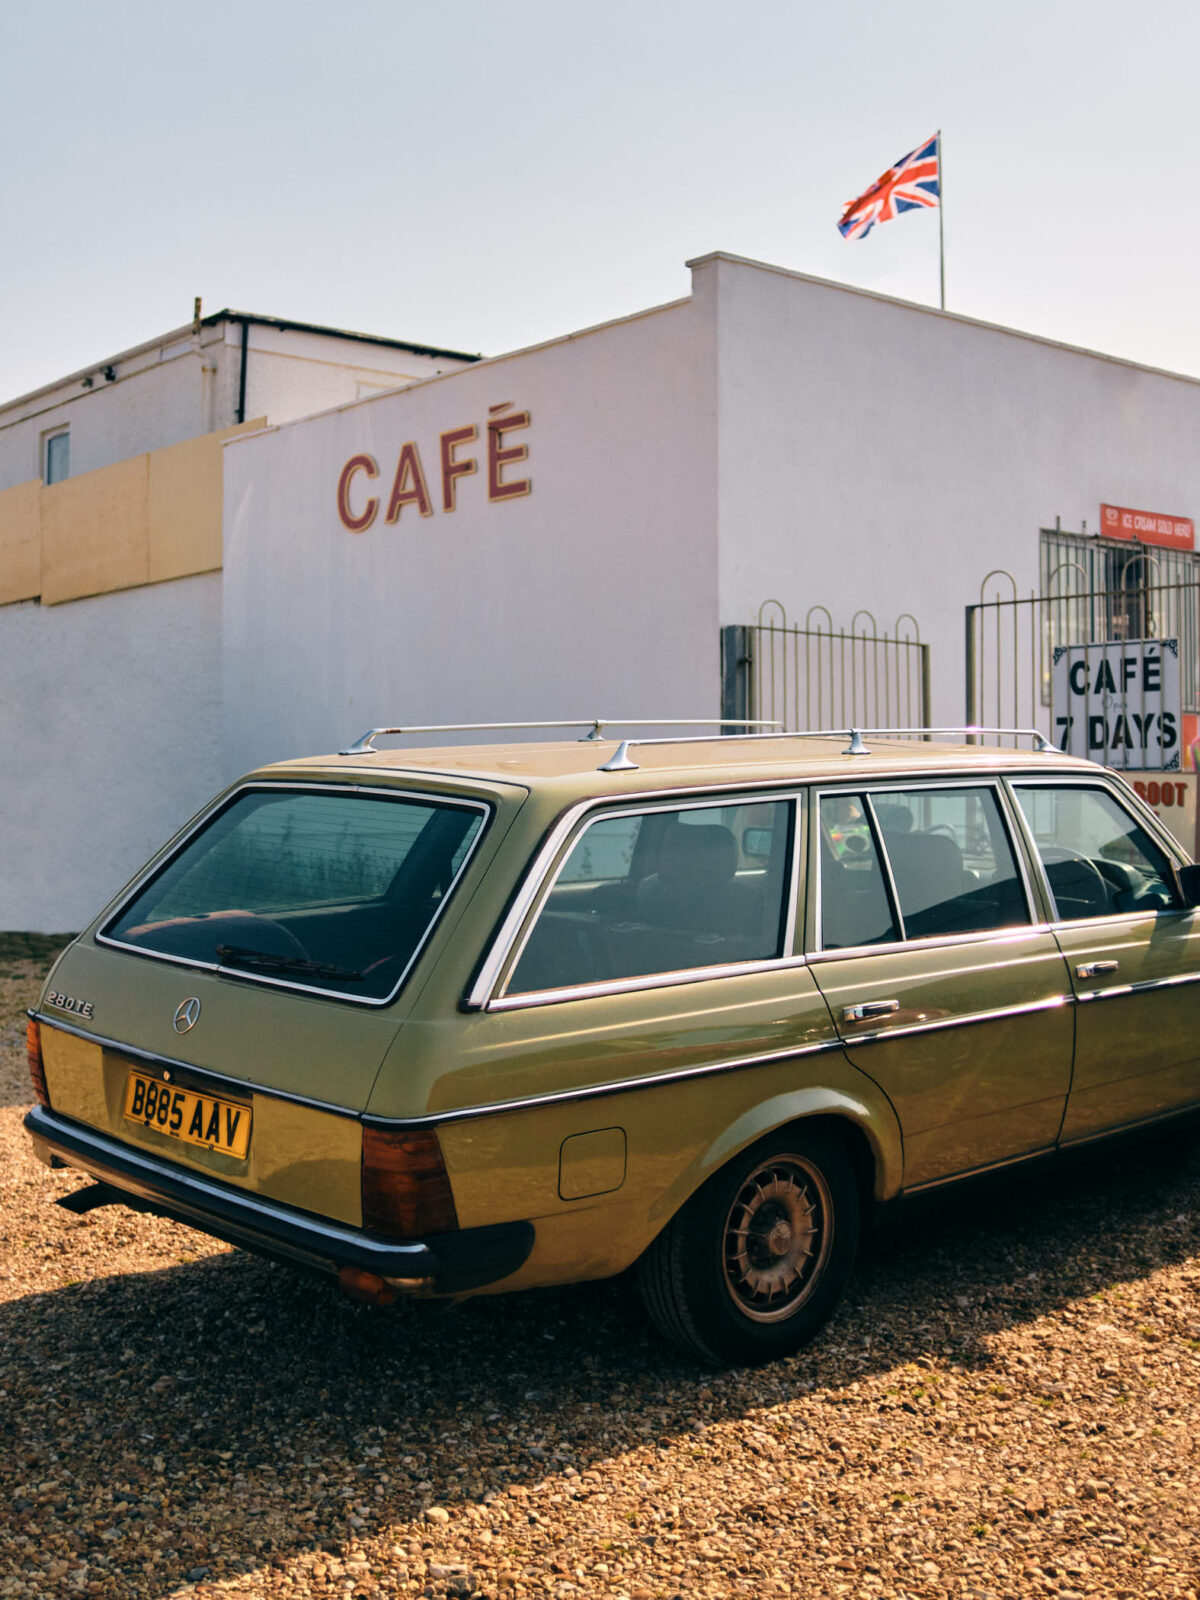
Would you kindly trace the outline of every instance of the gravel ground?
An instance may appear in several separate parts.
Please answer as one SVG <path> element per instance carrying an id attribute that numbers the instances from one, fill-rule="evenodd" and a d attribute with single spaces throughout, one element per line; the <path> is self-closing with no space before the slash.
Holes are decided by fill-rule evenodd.
<path id="1" fill-rule="evenodd" d="M 866 1252 L 844 1308 L 819 1343 L 799 1357 L 753 1372 L 706 1374 L 649 1337 L 628 1284 L 376 1312 L 181 1227 L 112 1207 L 77 1219 L 50 1203 L 81 1180 L 32 1162 L 20 1128 L 25 1089 L 21 1017 L 44 963 L 0 941 L 0 1516 L 0 1596 L 426 1596 L 829 1597 L 1197 1596 L 1199 1547 L 1197 1449 L 1200 1414 L 1200 1160 L 1194 1134 L 1178 1134 L 924 1210 Z"/>

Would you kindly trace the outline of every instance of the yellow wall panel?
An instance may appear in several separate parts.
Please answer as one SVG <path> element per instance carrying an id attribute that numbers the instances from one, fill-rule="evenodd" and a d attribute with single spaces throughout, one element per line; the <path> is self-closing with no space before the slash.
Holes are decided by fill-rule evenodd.
<path id="1" fill-rule="evenodd" d="M 0 605 L 36 598 L 41 590 L 40 480 L 32 480 L 0 492 Z"/>
<path id="2" fill-rule="evenodd" d="M 156 582 L 217 569 L 222 566 L 222 442 L 235 434 L 263 426 L 265 419 L 257 419 L 238 426 L 196 437 L 151 453 L 149 460 L 149 582 Z"/>
<path id="3" fill-rule="evenodd" d="M 42 551 L 42 602 L 49 604 L 141 585 L 149 581 L 149 457 L 143 454 L 44 488 L 41 494 Z"/>

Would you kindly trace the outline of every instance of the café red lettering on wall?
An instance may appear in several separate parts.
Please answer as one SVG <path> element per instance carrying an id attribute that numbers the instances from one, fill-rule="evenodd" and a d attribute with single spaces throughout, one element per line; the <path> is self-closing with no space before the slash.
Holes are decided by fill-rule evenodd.
<path id="1" fill-rule="evenodd" d="M 1109 505 L 1102 503 L 1100 530 L 1102 537 L 1128 540 L 1183 550 L 1193 550 L 1195 546 L 1194 524 L 1191 519 Z"/>
<path id="2" fill-rule="evenodd" d="M 436 504 L 444 514 L 456 511 L 461 481 L 481 471 L 481 459 L 488 501 L 496 503 L 531 494 L 532 478 L 515 476 L 517 463 L 528 460 L 528 443 L 513 441 L 513 436 L 530 426 L 531 414 L 528 410 L 515 411 L 508 402 L 489 407 L 484 446 L 471 453 L 479 438 L 478 425 L 471 423 L 440 432 L 436 448 L 425 447 L 428 466 L 417 441 L 403 442 L 393 463 L 386 463 L 384 474 L 374 456 L 364 453 L 354 455 L 342 467 L 337 486 L 337 512 L 342 523 L 350 532 L 361 533 L 375 522 L 382 508 L 384 523 L 397 523 L 410 505 L 422 517 L 433 516 Z"/>

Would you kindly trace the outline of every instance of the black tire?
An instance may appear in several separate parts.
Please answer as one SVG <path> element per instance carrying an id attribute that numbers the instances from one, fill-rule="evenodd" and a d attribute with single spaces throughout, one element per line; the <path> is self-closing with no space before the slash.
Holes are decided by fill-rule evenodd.
<path id="1" fill-rule="evenodd" d="M 712 1365 L 756 1364 L 790 1354 L 814 1336 L 838 1303 L 853 1265 L 860 1232 L 860 1203 L 857 1178 L 844 1143 L 834 1131 L 799 1126 L 774 1132 L 744 1151 L 707 1182 L 678 1213 L 641 1259 L 640 1289 L 656 1328 L 678 1347 Z"/>

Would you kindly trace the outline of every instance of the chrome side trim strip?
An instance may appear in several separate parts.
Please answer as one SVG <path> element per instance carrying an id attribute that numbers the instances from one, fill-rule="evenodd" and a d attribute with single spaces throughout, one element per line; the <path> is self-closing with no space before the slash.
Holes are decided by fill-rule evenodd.
<path id="1" fill-rule="evenodd" d="M 28 1014 L 46 1027 L 73 1035 L 112 1053 L 158 1068 L 164 1068 L 194 1076 L 218 1088 L 223 1088 L 243 1098 L 248 1094 L 298 1104 L 351 1120 L 359 1121 L 359 1113 L 329 1102 L 291 1092 L 268 1087 L 232 1077 L 181 1059 L 165 1056 L 90 1032 L 39 1010 L 33 1010 Z"/>
<path id="2" fill-rule="evenodd" d="M 120 941 L 99 930 L 94 936 L 95 943 L 148 959 L 205 971 L 258 985 L 313 995 L 364 1008 L 378 1009 L 392 1004 L 425 949 L 486 833 L 497 809 L 493 803 L 456 796 L 444 798 L 435 790 L 411 791 L 387 785 L 333 784 L 299 781 L 256 780 L 240 784 L 223 795 L 197 819 L 187 832 L 169 845 L 163 859 L 156 858 L 150 869 L 139 875 L 132 886 L 123 893 L 118 904 L 105 914 L 104 927 L 110 927 L 138 894 L 171 863 L 207 822 L 245 793 L 270 790 L 382 796 L 390 800 L 410 800 L 479 812 L 484 819 L 391 993 L 381 998 L 358 996 L 339 990 L 272 977 L 239 967 L 187 958 Z"/>
<path id="3" fill-rule="evenodd" d="M 1077 998 L 1069 993 L 1050 997 L 1044 1000 L 921 1023 L 883 1028 L 845 1036 L 844 1041 L 848 1048 L 862 1044 L 872 1043 L 993 1021 L 1046 1012 L 1075 1004 Z"/>
<path id="4" fill-rule="evenodd" d="M 391 1118 L 367 1114 L 362 1119 L 365 1126 L 395 1128 L 434 1126 L 543 1107 L 661 1086 L 671 1082 L 694 1079 L 790 1060 L 843 1051 L 843 1040 L 832 1038 L 815 1045 L 798 1046 L 662 1072 L 470 1107 L 412 1116 Z"/>
<path id="5" fill-rule="evenodd" d="M 683 985 L 719 977 L 750 976 L 766 972 L 807 967 L 807 958 L 801 955 L 750 962 L 717 964 L 704 967 L 564 987 L 558 989 L 499 996 L 488 1003 L 486 1009 L 489 1013 L 523 1009 L 530 1007 Z"/>
<path id="6" fill-rule="evenodd" d="M 1177 1120 L 1195 1117 L 1200 1110 L 1200 1101 L 1192 1102 L 1144 1117 L 1132 1122 L 1117 1124 L 1060 1141 L 1059 1149 L 1074 1150 L 1129 1133 L 1135 1133 Z"/>
<path id="7" fill-rule="evenodd" d="M 1058 1147 L 1054 1145 L 1046 1145 L 1025 1153 L 930 1180 L 902 1189 L 900 1197 L 905 1198 L 937 1189 L 976 1177 L 1046 1158 L 1053 1155 Z"/>
<path id="8" fill-rule="evenodd" d="M 1178 974 L 1163 978 L 1133 982 L 1079 994 L 1076 1001 L 1081 1004 L 1162 990 L 1200 983 L 1200 971 Z"/>

